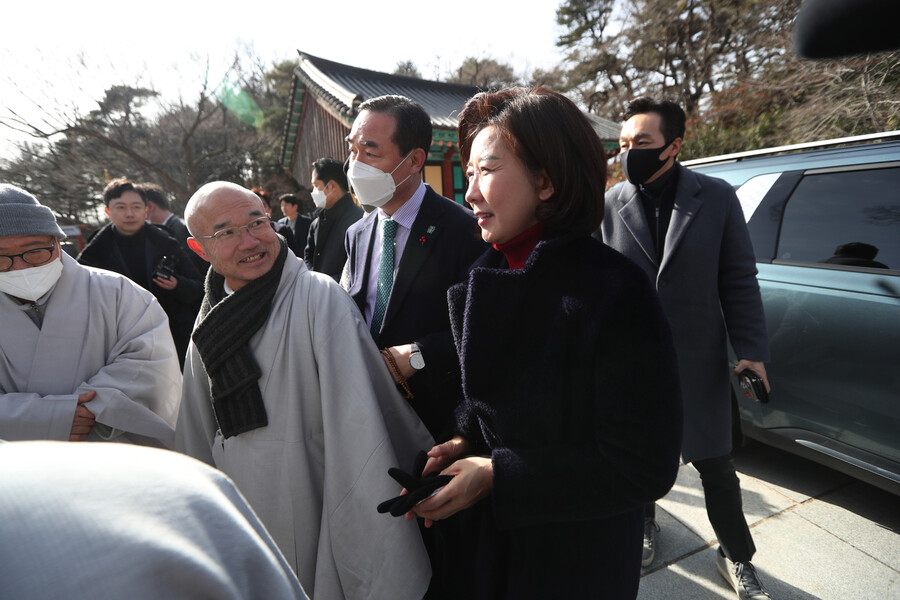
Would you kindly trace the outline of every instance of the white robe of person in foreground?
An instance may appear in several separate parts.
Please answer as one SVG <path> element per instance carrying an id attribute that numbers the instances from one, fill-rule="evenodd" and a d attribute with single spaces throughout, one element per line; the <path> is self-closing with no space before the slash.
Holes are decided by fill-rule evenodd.
<path id="1" fill-rule="evenodd" d="M 267 322 L 250 340 L 250 349 L 262 372 L 258 381 L 269 425 L 224 439 L 217 427 L 208 378 L 196 347 L 191 343 L 186 361 L 182 405 L 176 430 L 176 449 L 217 467 L 231 477 L 265 525 L 311 597 L 324 600 L 422 598 L 429 583 L 432 570 L 416 523 L 376 513 L 378 503 L 399 493 L 401 488 L 386 473 L 391 466 L 411 471 L 416 452 L 430 448 L 430 435 L 406 400 L 401 397 L 353 301 L 329 276 L 309 271 L 302 261 L 289 252 Z"/>
<path id="2" fill-rule="evenodd" d="M 96 391 L 95 398 L 83 405 L 95 415 L 95 422 L 87 441 L 108 440 L 171 448 L 181 394 L 181 372 L 165 313 L 150 293 L 119 274 L 82 266 L 62 251 L 63 274 L 47 295 L 42 328 L 38 328 L 25 311 L 29 306 L 20 304 L 0 292 L 0 440 L 69 440 L 79 394 Z"/>
<path id="3" fill-rule="evenodd" d="M 34 441 L 0 443 L 0 586 L 1 598 L 39 600 L 73 599 L 188 600 L 204 598 L 220 600 L 298 600 L 307 598 L 291 569 L 249 506 L 230 480 L 220 472 L 180 454 L 159 449 L 113 444 L 66 444 L 59 442 Z"/>

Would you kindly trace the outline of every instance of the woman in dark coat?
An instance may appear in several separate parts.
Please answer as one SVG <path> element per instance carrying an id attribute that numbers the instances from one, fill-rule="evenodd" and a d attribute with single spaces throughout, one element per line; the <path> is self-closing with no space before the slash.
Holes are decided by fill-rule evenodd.
<path id="1" fill-rule="evenodd" d="M 564 96 L 542 89 L 517 89 L 476 95 L 461 113 L 459 127 L 460 151 L 470 184 L 465 198 L 473 206 L 484 239 L 494 245 L 474 266 L 467 280 L 449 290 L 451 323 L 462 366 L 464 399 L 456 411 L 456 436 L 431 450 L 425 471 L 455 475 L 445 487 L 412 509 L 430 527 L 436 520 L 445 572 L 440 578 L 453 588 L 443 590 L 448 598 L 635 598 L 640 574 L 643 505 L 666 494 L 674 482 L 679 462 L 681 411 L 675 356 L 669 327 L 646 276 L 636 265 L 590 236 L 602 220 L 606 165 L 601 143 L 581 111 Z"/>

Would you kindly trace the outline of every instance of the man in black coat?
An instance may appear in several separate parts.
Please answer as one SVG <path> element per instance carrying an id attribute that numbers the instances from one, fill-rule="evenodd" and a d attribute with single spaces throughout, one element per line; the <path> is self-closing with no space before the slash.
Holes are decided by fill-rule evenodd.
<path id="1" fill-rule="evenodd" d="M 436 193 L 420 179 L 432 138 L 431 119 L 419 105 L 402 96 L 383 96 L 362 103 L 348 139 L 350 150 L 348 178 L 361 203 L 378 207 L 347 230 L 346 238 L 348 279 L 345 285 L 369 325 L 376 344 L 387 351 L 386 364 L 399 385 L 407 385 L 412 394 L 411 404 L 434 437 L 439 439 L 452 420 L 452 412 L 459 399 L 459 362 L 450 331 L 447 298 L 448 287 L 464 279 L 472 263 L 487 249 L 470 210 Z"/>
<path id="2" fill-rule="evenodd" d="M 147 203 L 147 213 L 150 223 L 160 226 L 179 242 L 185 254 L 190 258 L 201 274 L 205 273 L 208 267 L 207 263 L 189 248 L 187 240 L 191 235 L 184 221 L 172 212 L 170 203 L 163 188 L 153 183 L 140 183 L 135 185 L 136 190 L 143 195 Z"/>
<path id="3" fill-rule="evenodd" d="M 280 207 L 282 212 L 285 216 L 277 221 L 278 224 L 290 229 L 292 235 L 290 237 L 286 236 L 290 247 L 296 256 L 302 258 L 304 254 L 306 242 L 312 219 L 300 213 L 300 198 L 295 194 L 283 194 L 279 197 Z M 282 232 L 276 226 L 276 231 Z"/>
<path id="4" fill-rule="evenodd" d="M 740 484 L 730 457 L 732 412 L 729 377 L 747 369 L 757 373 L 769 390 L 764 361 L 769 359 L 768 339 L 753 249 L 741 206 L 730 184 L 689 170 L 675 162 L 685 131 L 685 113 L 676 103 L 642 98 L 629 103 L 619 142 L 623 151 L 621 161 L 628 180 L 606 193 L 605 216 L 596 236 L 641 266 L 657 290 L 672 327 L 678 361 L 684 407 L 683 461 L 690 463 L 700 472 L 710 522 L 720 542 L 718 568 L 740 597 L 755 600 L 768 598 L 750 561 L 756 549 L 743 512 Z M 646 524 L 643 566 L 651 564 L 655 555 L 655 508 L 649 505 Z M 726 339 L 730 342 L 740 363 L 733 369 L 728 365 Z"/>
<path id="5" fill-rule="evenodd" d="M 111 222 L 97 232 L 77 258 L 79 263 L 120 273 L 151 292 L 157 299 L 169 318 L 169 325 L 182 367 L 193 326 L 203 294 L 203 277 L 181 248 L 178 241 L 161 228 L 145 222 L 147 211 L 147 200 L 129 180 L 121 178 L 110 182 L 104 190 L 105 210 Z"/>
<path id="6" fill-rule="evenodd" d="M 320 158 L 314 162 L 311 180 L 313 201 L 317 208 L 316 216 L 310 227 L 303 259 L 310 270 L 326 273 L 336 280 L 340 279 L 347 255 L 343 239 L 348 228 L 362 217 L 365 212 L 355 202 L 349 192 L 347 180 L 342 163 L 333 158 Z"/>

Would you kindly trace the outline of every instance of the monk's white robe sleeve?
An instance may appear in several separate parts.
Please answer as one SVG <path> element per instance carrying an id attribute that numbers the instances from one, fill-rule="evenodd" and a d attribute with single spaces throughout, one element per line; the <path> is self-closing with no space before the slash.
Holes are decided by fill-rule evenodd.
<path id="1" fill-rule="evenodd" d="M 109 353 L 109 363 L 76 389 L 77 394 L 96 390 L 96 397 L 85 405 L 95 416 L 97 422 L 115 430 L 103 438 L 123 435 L 132 441 L 148 438 L 159 440 L 171 448 L 174 442 L 174 429 L 181 397 L 181 374 L 167 319 L 162 309 L 154 299 L 150 298 L 143 310 L 139 312 L 138 298 L 125 298 L 117 325 L 119 336 Z"/>
<path id="2" fill-rule="evenodd" d="M 176 426 L 176 436 L 175 449 L 215 467 L 212 450 L 218 427 L 213 410 L 209 382 L 198 351 L 192 341 L 189 345 L 185 362 L 181 404 Z"/>
<path id="3" fill-rule="evenodd" d="M 0 440 L 46 440 L 67 441 L 72 428 L 77 401 L 77 394 L 51 395 L 44 396 L 32 393 L 15 393 L 0 393 Z"/>
<path id="4" fill-rule="evenodd" d="M 6 296 L 0 293 L 0 312 L 3 316 L 3 325 L 0 329 L 0 439 L 15 440 L 49 439 L 68 440 L 79 394 L 94 391 L 97 395 L 84 406 L 94 414 L 96 421 L 88 440 L 96 441 L 112 439 L 147 445 L 171 447 L 181 394 L 181 374 L 166 315 L 151 294 L 118 274 L 81 266 L 65 254 L 63 274 L 46 303 L 43 325 L 40 329 Z"/>
<path id="5" fill-rule="evenodd" d="M 333 600 L 422 598 L 430 581 L 430 565 L 416 523 L 376 513 L 378 503 L 401 492 L 386 470 L 395 465 L 410 471 L 417 450 L 430 448 L 434 442 L 408 403 L 400 396 L 353 300 L 326 274 L 309 272 L 304 263 L 289 255 L 267 323 L 249 340 L 250 347 L 262 373 L 258 381 L 266 409 L 268 425 L 225 439 L 218 430 L 211 401 L 209 381 L 195 346 L 189 347 L 181 409 L 176 430 L 176 448 L 218 468 L 230 476 L 252 506 L 312 597 Z"/>
<path id="6" fill-rule="evenodd" d="M 115 444 L 73 444 L 44 441 L 0 443 L 0 598 L 27 599 L 228 600 L 306 600 L 306 594 L 275 544 L 241 494 L 224 474 L 185 456 L 165 450 Z"/>
<path id="7" fill-rule="evenodd" d="M 361 318 L 348 311 L 345 318 L 333 324 L 331 334 L 315 347 L 316 361 L 332 367 L 320 371 L 325 458 L 324 501 L 316 579 L 316 593 L 329 589 L 342 590 L 345 599 L 417 597 L 423 596 L 430 579 L 430 566 L 415 523 L 372 512 L 381 501 L 399 494 L 400 486 L 387 475 L 387 469 L 394 465 L 410 471 L 417 451 L 430 449 L 431 438 L 410 406 L 400 395 Z"/>

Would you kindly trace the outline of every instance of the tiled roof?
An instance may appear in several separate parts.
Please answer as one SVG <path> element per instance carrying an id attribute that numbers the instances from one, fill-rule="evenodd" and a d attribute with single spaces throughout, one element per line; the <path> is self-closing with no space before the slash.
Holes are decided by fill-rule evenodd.
<path id="1" fill-rule="evenodd" d="M 350 122 L 355 118 L 358 104 L 367 99 L 389 94 L 403 95 L 420 104 L 431 117 L 433 126 L 455 130 L 457 126 L 457 117 L 465 102 L 481 90 L 475 86 L 433 81 L 363 69 L 323 59 L 299 51 L 300 60 L 295 72 L 305 85 L 313 89 L 315 95 Z"/>
<path id="2" fill-rule="evenodd" d="M 601 140 L 606 141 L 613 141 L 618 142 L 621 129 L 621 125 L 608 119 L 589 113 L 585 113 Z"/>
<path id="3" fill-rule="evenodd" d="M 309 92 L 349 129 L 357 116 L 358 106 L 365 100 L 388 94 L 403 95 L 417 102 L 431 117 L 436 144 L 442 140 L 455 143 L 458 114 L 469 99 L 482 90 L 476 86 L 434 81 L 364 69 L 324 59 L 298 51 L 299 62 L 296 68 L 282 151 L 283 167 L 290 169 L 305 95 Z M 585 113 L 608 151 L 615 151 L 618 147 L 620 125 L 608 119 Z"/>

